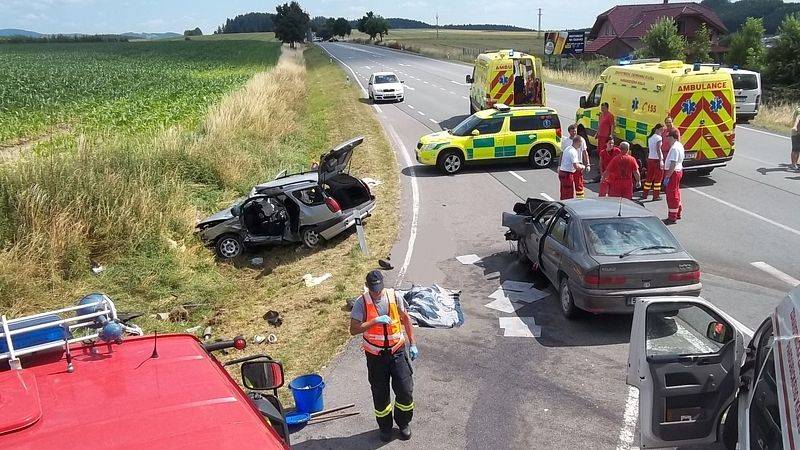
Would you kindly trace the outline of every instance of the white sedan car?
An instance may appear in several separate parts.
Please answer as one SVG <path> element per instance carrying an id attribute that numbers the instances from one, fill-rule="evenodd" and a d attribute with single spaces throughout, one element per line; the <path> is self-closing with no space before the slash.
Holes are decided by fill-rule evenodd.
<path id="1" fill-rule="evenodd" d="M 394 73 L 390 72 L 379 72 L 371 74 L 368 84 L 368 92 L 369 98 L 375 102 L 380 101 L 392 100 L 402 102 L 404 98 L 404 88 L 402 83 Z"/>

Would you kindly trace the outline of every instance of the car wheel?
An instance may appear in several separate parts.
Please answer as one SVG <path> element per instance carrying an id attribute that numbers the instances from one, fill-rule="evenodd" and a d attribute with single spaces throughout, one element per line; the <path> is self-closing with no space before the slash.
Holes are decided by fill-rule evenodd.
<path id="1" fill-rule="evenodd" d="M 564 277 L 560 280 L 559 291 L 559 297 L 561 312 L 566 318 L 571 319 L 578 317 L 579 313 L 579 309 L 575 306 L 573 297 L 569 288 L 568 282 L 568 278 Z"/>
<path id="2" fill-rule="evenodd" d="M 552 148 L 546 145 L 540 145 L 534 147 L 530 152 L 529 157 L 531 166 L 535 168 L 546 168 L 551 164 L 553 159 L 553 155 Z"/>
<path id="3" fill-rule="evenodd" d="M 304 245 L 309 248 L 314 248 L 318 246 L 322 240 L 322 236 L 317 232 L 315 228 L 311 227 L 306 227 L 302 232 L 301 238 Z"/>
<path id="4" fill-rule="evenodd" d="M 215 246 L 216 254 L 223 259 L 234 259 L 241 255 L 244 248 L 241 238 L 237 235 L 231 234 L 227 234 L 217 239 Z"/>
<path id="5" fill-rule="evenodd" d="M 463 158 L 459 152 L 451 150 L 443 153 L 438 160 L 438 167 L 444 174 L 451 175 L 458 173 L 462 168 L 464 163 Z"/>

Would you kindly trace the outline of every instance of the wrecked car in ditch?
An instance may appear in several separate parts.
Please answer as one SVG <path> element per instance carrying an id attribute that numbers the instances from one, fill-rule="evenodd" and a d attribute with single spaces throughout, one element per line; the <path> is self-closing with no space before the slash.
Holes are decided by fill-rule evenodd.
<path id="1" fill-rule="evenodd" d="M 246 247 L 301 243 L 310 248 L 316 247 L 321 241 L 333 238 L 368 217 L 375 206 L 375 199 L 366 183 L 348 173 L 353 150 L 363 142 L 364 137 L 356 137 L 337 146 L 321 157 L 317 170 L 292 175 L 280 174 L 275 180 L 255 186 L 246 198 L 227 208 L 199 222 L 196 226 L 198 235 L 207 246 L 213 246 L 218 256 L 223 259 L 232 259 L 240 256 Z"/>

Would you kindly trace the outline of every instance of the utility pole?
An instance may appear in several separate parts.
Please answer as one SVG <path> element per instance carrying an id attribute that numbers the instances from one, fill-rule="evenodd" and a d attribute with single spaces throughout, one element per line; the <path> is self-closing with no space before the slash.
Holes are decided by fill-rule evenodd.
<path id="1" fill-rule="evenodd" d="M 439 37 L 439 21 L 438 10 L 436 13 L 436 34 L 437 40 Z"/>
<path id="2" fill-rule="evenodd" d="M 538 35 L 541 39 L 541 29 L 542 31 L 541 25 L 542 9 L 540 8 L 538 8 Z"/>

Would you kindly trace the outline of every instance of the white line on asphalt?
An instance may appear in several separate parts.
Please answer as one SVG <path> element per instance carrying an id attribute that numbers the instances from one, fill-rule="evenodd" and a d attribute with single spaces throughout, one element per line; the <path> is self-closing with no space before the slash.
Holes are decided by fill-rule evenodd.
<path id="1" fill-rule="evenodd" d="M 462 96 L 462 99 L 467 100 L 469 100 L 469 98 L 465 96 Z"/>
<path id="2" fill-rule="evenodd" d="M 366 70 L 371 70 L 371 66 L 363 66 L 363 68 L 368 69 Z"/>
<path id="3" fill-rule="evenodd" d="M 427 81 L 423 81 L 424 84 L 431 84 Z"/>
<path id="4" fill-rule="evenodd" d="M 754 132 L 772 136 L 784 139 L 790 139 L 790 137 L 789 136 L 781 135 L 756 129 L 750 127 L 740 126 L 739 128 Z"/>
<path id="5" fill-rule="evenodd" d="M 633 444 L 635 428 L 638 418 L 638 391 L 635 387 L 629 386 L 623 417 L 623 425 L 620 430 L 618 438 L 617 450 L 629 450 Z"/>
<path id="6" fill-rule="evenodd" d="M 413 91 L 416 89 L 412 87 L 406 85 L 405 88 L 409 90 Z"/>
<path id="7" fill-rule="evenodd" d="M 430 121 L 438 125 L 438 123 L 435 119 L 431 118 L 429 118 Z"/>
<path id="8" fill-rule="evenodd" d="M 378 105 L 374 104 L 372 105 L 376 112 L 381 113 L 382 111 L 380 107 Z"/>
<path id="9" fill-rule="evenodd" d="M 420 197 L 419 190 L 415 170 L 407 150 L 394 128 L 389 123 L 385 123 L 387 128 L 398 149 L 401 153 L 406 165 L 410 171 L 409 177 L 412 189 L 412 217 L 407 248 L 404 260 L 398 272 L 397 278 L 395 286 L 399 287 L 402 283 L 411 261 L 418 228 Z"/>
<path id="10" fill-rule="evenodd" d="M 524 183 L 526 182 L 526 179 L 521 176 L 514 171 L 508 171 L 510 174 L 519 180 Z"/>
<path id="11" fill-rule="evenodd" d="M 448 91 L 449 93 L 450 94 L 455 96 L 456 94 L 456 93 L 452 91 Z"/>
<path id="12" fill-rule="evenodd" d="M 540 195 L 544 198 L 549 201 L 554 201 L 554 199 L 552 197 L 545 193 L 540 193 Z"/>
<path id="13" fill-rule="evenodd" d="M 739 154 L 736 154 L 737 158 L 742 158 L 750 160 L 764 164 L 771 166 L 777 166 L 777 164 L 759 159 Z"/>
<path id="14" fill-rule="evenodd" d="M 793 287 L 800 285 L 800 280 L 797 279 L 764 262 L 758 261 L 760 262 L 752 262 L 751 265 L 763 271 L 784 282 Z"/>
<path id="15" fill-rule="evenodd" d="M 468 86 L 468 84 L 458 82 L 451 80 L 450 79 L 450 83 L 451 83 L 462 86 Z"/>
<path id="16" fill-rule="evenodd" d="M 414 106 L 409 104 L 408 106 L 407 104 L 408 108 L 413 109 L 415 109 Z"/>
<path id="17" fill-rule="evenodd" d="M 558 88 L 567 90 L 572 91 L 578 93 L 585 93 L 585 91 L 578 90 L 576 89 L 563 86 L 554 84 L 547 83 L 546 86 L 552 86 Z"/>
<path id="18" fill-rule="evenodd" d="M 421 111 L 417 111 L 418 113 L 419 114 L 423 116 L 425 116 L 425 113 Z"/>
<path id="19" fill-rule="evenodd" d="M 735 205 L 706 193 L 700 191 L 695 188 L 689 188 L 689 190 L 703 196 L 739 211 L 758 219 L 782 229 L 797 235 L 800 236 L 800 231 L 779 223 L 743 208 Z"/>
<path id="20" fill-rule="evenodd" d="M 443 91 L 447 91 L 446 88 L 442 87 L 440 87 L 440 90 Z"/>

